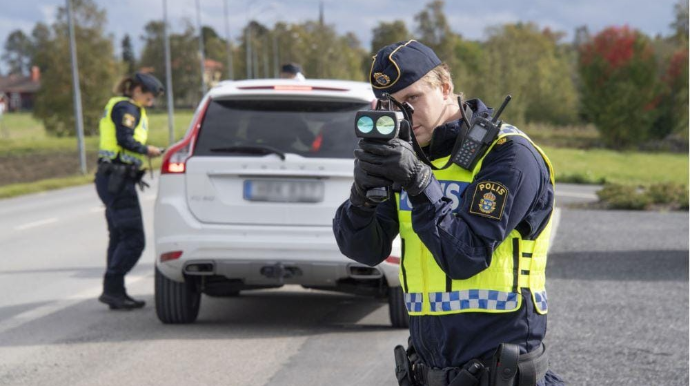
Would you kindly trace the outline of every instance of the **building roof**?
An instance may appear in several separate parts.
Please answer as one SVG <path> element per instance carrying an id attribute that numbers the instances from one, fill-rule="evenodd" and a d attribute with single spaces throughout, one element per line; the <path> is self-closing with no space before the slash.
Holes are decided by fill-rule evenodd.
<path id="1" fill-rule="evenodd" d="M 7 76 L 0 76 L 0 93 L 10 93 L 14 92 L 25 93 L 33 93 L 37 92 L 40 88 L 41 84 L 40 80 L 37 81 L 32 79 L 30 76 L 26 76 L 14 74 Z"/>

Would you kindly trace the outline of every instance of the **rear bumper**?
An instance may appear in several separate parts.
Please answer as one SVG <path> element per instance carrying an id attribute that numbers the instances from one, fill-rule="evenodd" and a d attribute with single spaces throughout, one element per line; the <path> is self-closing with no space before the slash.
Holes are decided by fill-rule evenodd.
<path id="1" fill-rule="evenodd" d="M 298 284 L 310 286 L 333 286 L 339 279 L 352 278 L 352 267 L 364 267 L 341 254 L 330 226 L 277 226 L 204 224 L 198 221 L 189 211 L 183 197 L 159 195 L 154 210 L 154 222 L 156 265 L 167 278 L 180 282 L 184 280 L 184 270 L 188 265 L 201 262 L 213 264 L 214 274 L 234 279 L 242 279 L 249 284 Z M 284 267 L 293 267 L 301 274 L 279 280 L 269 278 L 261 269 L 281 263 Z M 398 265 L 385 262 L 376 267 L 390 287 L 399 286 Z M 166 252 L 181 251 L 182 255 L 178 259 L 161 262 L 159 257 Z"/>

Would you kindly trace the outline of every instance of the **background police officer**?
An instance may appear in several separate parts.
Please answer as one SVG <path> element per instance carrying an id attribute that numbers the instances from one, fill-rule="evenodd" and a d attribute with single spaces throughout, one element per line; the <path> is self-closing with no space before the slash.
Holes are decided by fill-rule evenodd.
<path id="1" fill-rule="evenodd" d="M 422 364 L 417 380 L 424 384 L 445 386 L 455 379 L 462 367 L 477 359 L 487 365 L 499 346 L 504 343 L 518 345 L 522 360 L 526 353 L 541 354 L 546 330 L 547 309 L 544 274 L 554 200 L 553 174 L 548 159 L 523 133 L 510 125 L 503 125 L 499 136 L 473 170 L 466 170 L 454 164 L 444 170 L 433 170 L 420 160 L 409 143 L 396 138 L 387 142 L 362 140 L 355 154 L 355 178 L 350 197 L 337 211 L 334 221 L 334 232 L 342 253 L 361 263 L 374 266 L 389 256 L 394 238 L 400 233 L 403 244 L 400 275 L 410 320 L 411 341 Z M 457 136 L 467 136 L 449 70 L 431 49 L 416 41 L 396 43 L 382 48 L 374 58 L 369 79 L 378 99 L 388 92 L 401 103 L 407 102 L 414 107 L 413 132 L 422 149 L 436 167 L 446 165 Z M 393 199 L 380 203 L 370 200 L 365 192 L 373 187 L 391 186 L 395 181 L 403 190 Z M 532 382 L 521 380 L 519 384 L 562 385 L 562 381 L 545 367 L 534 371 Z M 476 99 L 465 103 L 469 115 L 493 114 L 482 101 Z"/>
<path id="2" fill-rule="evenodd" d="M 145 302 L 131 298 L 126 291 L 123 278 L 135 265 L 143 252 L 145 240 L 141 210 L 135 186 L 141 179 L 144 173 L 143 164 L 146 157 L 155 157 L 161 155 L 161 149 L 146 145 L 148 134 L 148 121 L 145 108 L 152 106 L 155 98 L 163 92 L 162 83 L 151 74 L 137 73 L 133 76 L 122 79 L 114 91 L 121 96 L 111 98 L 107 104 L 99 125 L 100 136 L 99 165 L 95 180 L 96 188 L 99 196 L 106 208 L 105 212 L 109 234 L 109 243 L 107 253 L 107 266 L 104 278 L 104 288 L 99 300 L 114 309 L 130 309 L 143 307 Z"/>

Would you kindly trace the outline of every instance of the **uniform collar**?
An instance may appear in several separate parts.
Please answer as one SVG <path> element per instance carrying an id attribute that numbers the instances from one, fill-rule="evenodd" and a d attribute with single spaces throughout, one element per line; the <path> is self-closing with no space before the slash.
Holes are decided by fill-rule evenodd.
<path id="1" fill-rule="evenodd" d="M 437 127 L 434 131 L 429 146 L 423 148 L 428 157 L 433 160 L 445 157 L 450 155 L 458 135 L 464 135 L 466 128 L 461 120 L 455 120 Z M 493 109 L 488 107 L 480 99 L 473 99 L 465 102 L 470 108 L 474 114 L 480 114 L 484 113 L 493 114 Z"/>

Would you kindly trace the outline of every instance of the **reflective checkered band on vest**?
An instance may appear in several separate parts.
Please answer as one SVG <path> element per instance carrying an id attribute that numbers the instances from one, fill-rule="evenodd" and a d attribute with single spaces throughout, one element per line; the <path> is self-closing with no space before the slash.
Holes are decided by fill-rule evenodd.
<path id="1" fill-rule="evenodd" d="M 422 312 L 423 297 L 423 293 L 405 293 L 405 302 L 408 312 Z"/>
<path id="2" fill-rule="evenodd" d="M 139 159 L 135 157 L 126 154 L 122 154 L 121 153 L 120 158 L 123 162 L 133 164 L 139 166 L 142 164 L 142 161 Z"/>
<path id="3" fill-rule="evenodd" d="M 108 159 L 113 159 L 116 157 L 116 153 L 111 151 L 103 150 L 99 150 L 99 154 L 98 152 L 99 157 L 110 158 Z"/>
<path id="4" fill-rule="evenodd" d="M 524 133 L 520 130 L 514 126 L 508 124 L 504 124 L 501 126 L 500 133 L 503 134 L 520 134 L 524 135 Z"/>
<path id="5" fill-rule="evenodd" d="M 123 162 L 136 165 L 139 166 L 142 164 L 141 160 L 135 157 L 125 154 L 120 154 L 120 160 Z M 99 157 L 102 157 L 111 159 L 115 159 L 117 155 L 115 152 L 104 150 L 99 150 Z"/>
<path id="6" fill-rule="evenodd" d="M 429 293 L 429 299 L 432 312 L 467 310 L 512 310 L 518 307 L 518 293 L 503 292 L 491 290 L 463 290 L 465 291 L 443 292 Z"/>
<path id="7" fill-rule="evenodd" d="M 548 310 L 547 299 L 547 295 L 546 291 L 542 291 L 540 292 L 534 292 L 535 305 L 541 312 L 545 312 Z"/>

